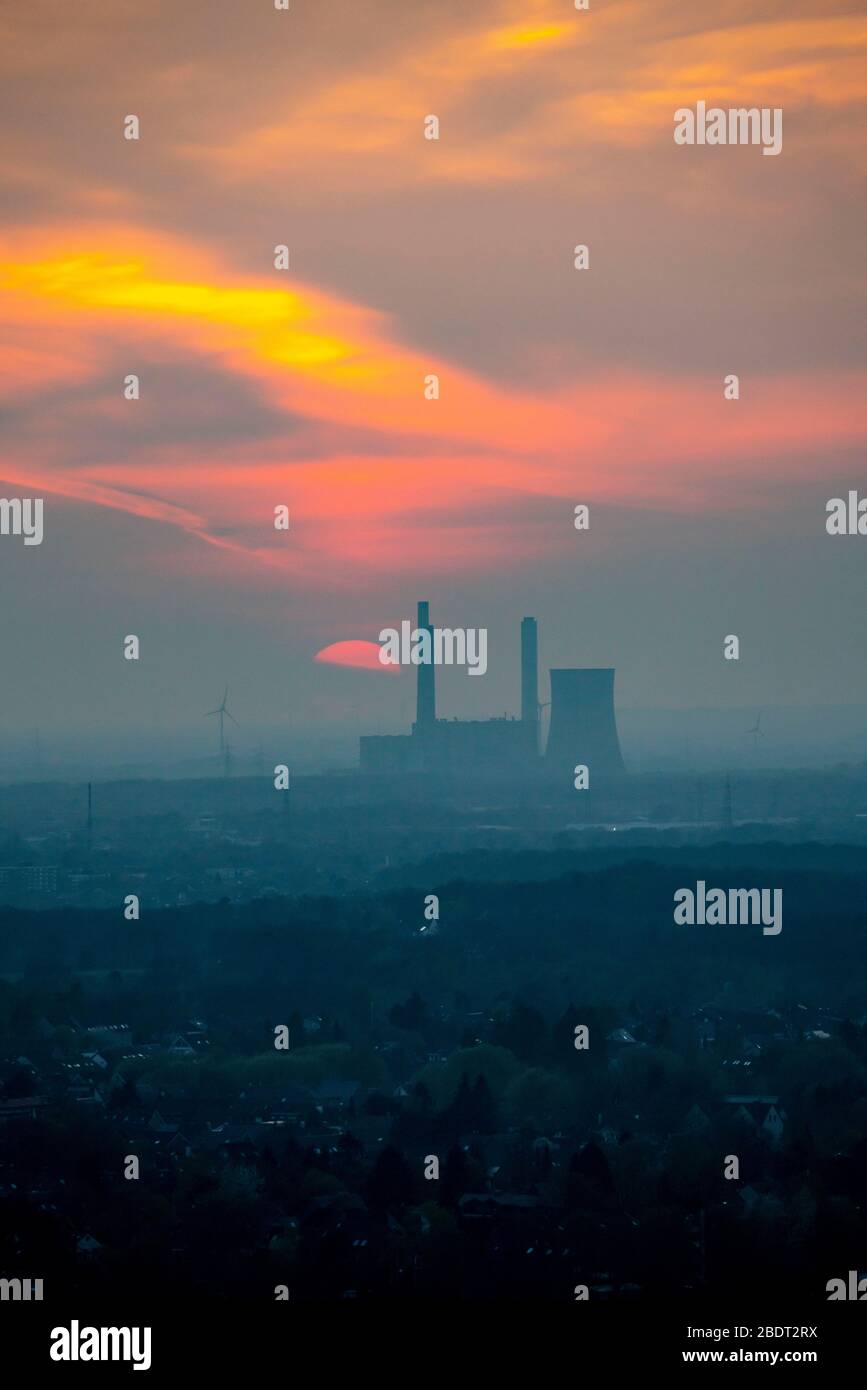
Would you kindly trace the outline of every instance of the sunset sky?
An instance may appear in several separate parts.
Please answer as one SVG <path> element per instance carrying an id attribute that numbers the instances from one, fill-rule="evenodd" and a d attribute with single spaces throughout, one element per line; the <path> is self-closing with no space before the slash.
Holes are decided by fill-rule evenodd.
<path id="1" fill-rule="evenodd" d="M 831 704 L 867 701 L 865 539 L 825 535 L 825 501 L 867 484 L 863 252 L 867 19 L 856 4 L 799 0 L 596 0 L 582 13 L 568 0 L 293 0 L 287 13 L 265 0 L 9 0 L 0 6 L 0 474 L 3 496 L 45 497 L 45 543 L 1 537 L 3 731 L 195 727 L 228 682 L 241 724 L 356 725 L 397 729 L 411 713 L 410 681 L 316 657 L 334 643 L 369 641 L 429 599 L 434 622 L 489 628 L 489 671 L 482 681 L 452 671 L 443 686 L 442 713 L 490 714 L 518 709 L 517 628 L 525 612 L 539 617 L 542 665 L 616 665 L 618 701 L 633 706 Z M 672 113 L 696 103 L 783 108 L 783 149 L 676 147 Z M 125 633 L 142 638 L 139 666 L 121 660 Z M 725 634 L 741 635 L 741 662 L 722 661 Z M 572 527 L 576 503 L 591 504 L 590 531 Z M 740 375 L 741 400 L 723 400 L 725 374 Z M 140 375 L 141 400 L 124 400 L 126 374 Z M 573 269 L 575 244 L 590 246 L 590 270 Z M 289 272 L 274 269 L 274 246 L 289 245 Z M 276 504 L 290 508 L 289 531 L 273 530 Z M 122 138 L 127 114 L 140 117 L 140 140 Z M 425 400 L 424 377 L 438 374 L 441 399 Z M 426 115 L 439 117 L 440 140 L 424 139 Z"/>

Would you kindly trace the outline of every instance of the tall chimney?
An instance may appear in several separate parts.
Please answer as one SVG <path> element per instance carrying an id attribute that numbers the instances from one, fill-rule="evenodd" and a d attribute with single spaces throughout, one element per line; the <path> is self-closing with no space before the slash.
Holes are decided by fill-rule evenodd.
<path id="1" fill-rule="evenodd" d="M 436 721 L 435 698 L 435 669 L 433 663 L 433 632 L 429 618 L 429 602 L 420 600 L 418 604 L 417 626 L 419 630 L 427 629 L 431 636 L 431 662 L 427 664 L 420 664 L 417 669 L 417 725 L 420 729 L 433 727 Z"/>
<path id="2" fill-rule="evenodd" d="M 521 628 L 521 718 L 523 723 L 532 729 L 533 751 L 538 752 L 538 732 L 539 716 L 538 693 L 538 644 L 537 623 L 534 618 L 529 616 L 522 619 Z"/>

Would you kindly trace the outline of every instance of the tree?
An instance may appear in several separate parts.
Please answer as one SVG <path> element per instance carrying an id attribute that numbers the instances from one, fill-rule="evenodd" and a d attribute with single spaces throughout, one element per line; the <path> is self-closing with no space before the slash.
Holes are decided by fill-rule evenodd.
<path id="1" fill-rule="evenodd" d="M 592 1140 L 584 1144 L 573 1157 L 570 1163 L 570 1175 L 577 1180 L 579 1185 L 585 1184 L 601 1196 L 610 1197 L 614 1192 L 614 1184 L 609 1165 L 602 1149 Z"/>
<path id="2" fill-rule="evenodd" d="M 411 1203 L 414 1196 L 415 1183 L 413 1172 L 403 1155 L 395 1148 L 389 1145 L 380 1152 L 367 1182 L 367 1199 L 371 1209 L 383 1214 L 393 1208 L 400 1208 Z"/>
<path id="3" fill-rule="evenodd" d="M 469 1188 L 470 1168 L 465 1154 L 462 1148 L 456 1144 L 451 1147 L 445 1158 L 440 1179 L 439 1195 L 443 1205 L 454 1207 Z"/>
<path id="4" fill-rule="evenodd" d="M 17 1067 L 10 1076 L 5 1085 L 5 1094 L 8 1099 L 18 1099 L 32 1096 L 35 1088 L 34 1074 L 26 1067 Z"/>
<path id="5" fill-rule="evenodd" d="M 342 1160 L 349 1164 L 360 1164 L 364 1155 L 364 1146 L 360 1139 L 348 1130 L 340 1136 L 337 1147 Z"/>
<path id="6" fill-rule="evenodd" d="M 472 1117 L 472 1128 L 480 1133 L 491 1134 L 497 1129 L 497 1118 L 495 1102 L 485 1077 L 479 1073 L 474 1082 L 470 1097 L 470 1110 Z"/>
<path id="7" fill-rule="evenodd" d="M 432 1110 L 432 1099 L 430 1091 L 423 1081 L 418 1081 L 412 1086 L 410 1094 L 413 1105 L 420 1115 L 430 1115 Z"/>
<path id="8" fill-rule="evenodd" d="M 393 1006 L 389 1014 L 389 1019 L 393 1026 L 409 1031 L 421 1032 L 426 1024 L 426 1006 L 419 993 L 415 990 L 405 1003 Z"/>
<path id="9" fill-rule="evenodd" d="M 124 1078 L 121 1084 L 117 1085 L 111 1090 L 109 1098 L 109 1108 L 114 1111 L 122 1111 L 140 1108 L 142 1103 L 134 1078 Z"/>
<path id="10" fill-rule="evenodd" d="M 520 1060 L 527 1062 L 539 1061 L 544 1051 L 547 1032 L 544 1020 L 539 1012 L 519 1001 L 515 1001 L 506 1017 L 498 1019 L 494 1026 L 493 1040 L 495 1044 L 507 1048 Z"/>
<path id="11" fill-rule="evenodd" d="M 473 1109 L 471 1089 L 467 1072 L 463 1071 L 458 1088 L 451 1102 L 444 1111 L 441 1117 L 442 1126 L 445 1130 L 458 1134 L 471 1128 L 473 1119 Z"/>

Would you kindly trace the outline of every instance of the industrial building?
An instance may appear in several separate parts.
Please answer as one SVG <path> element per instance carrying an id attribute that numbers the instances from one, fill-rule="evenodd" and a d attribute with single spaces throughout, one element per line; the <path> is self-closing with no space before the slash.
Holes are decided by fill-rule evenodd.
<path id="1" fill-rule="evenodd" d="M 609 779 L 624 773 L 614 708 L 614 669 L 555 669 L 551 671 L 551 718 L 544 758 L 540 746 L 540 705 L 538 695 L 538 627 L 534 617 L 524 617 L 521 624 L 521 716 L 476 720 L 437 718 L 435 666 L 432 661 L 418 665 L 416 719 L 408 735 L 364 736 L 360 738 L 360 768 L 363 773 L 391 775 L 414 772 L 449 775 L 463 773 L 499 775 L 545 773 L 570 780 L 574 766 L 585 763 L 593 776 Z M 418 603 L 417 627 L 432 632 L 428 602 Z"/>
<path id="2" fill-rule="evenodd" d="M 551 768 L 586 764 L 592 775 L 610 777 L 624 773 L 614 710 L 614 672 L 613 668 L 577 669 L 551 669 L 551 717 L 545 757 L 546 764 Z"/>

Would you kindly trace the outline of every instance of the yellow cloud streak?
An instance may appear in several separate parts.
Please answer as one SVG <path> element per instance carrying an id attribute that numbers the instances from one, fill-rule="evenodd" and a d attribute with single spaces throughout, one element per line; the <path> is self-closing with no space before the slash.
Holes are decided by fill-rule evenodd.
<path id="1" fill-rule="evenodd" d="M 65 312 L 81 311 L 85 331 L 92 313 L 117 315 L 118 319 L 145 317 L 161 331 L 176 335 L 186 329 L 200 349 L 221 352 L 233 368 L 258 377 L 285 406 L 315 416 L 387 430 L 496 443 L 508 450 L 529 444 L 552 447 L 575 417 L 555 403 L 511 393 L 507 396 L 457 368 L 412 353 L 387 340 L 379 330 L 380 318 L 375 313 L 290 284 L 286 288 L 230 287 L 219 283 L 219 271 L 210 267 L 207 279 L 167 275 L 139 255 L 88 252 L 28 260 L 0 260 L 0 285 L 16 298 L 20 314 L 47 304 Z M 424 399 L 424 381 L 431 373 L 440 376 L 442 398 L 433 402 Z M 162 247 L 161 260 L 172 259 L 171 247 Z"/>
<path id="2" fill-rule="evenodd" d="M 303 327 L 316 321 L 316 308 L 291 289 L 234 289 L 208 283 L 191 283 L 154 276 L 143 260 L 116 261 L 107 255 L 95 253 L 64 259 L 0 265 L 0 283 L 9 291 L 44 297 L 84 308 L 121 310 L 166 320 L 186 319 L 227 327 L 253 337 L 262 357 L 299 371 L 312 371 L 338 363 L 357 381 L 360 364 L 355 360 L 360 347 L 320 329 Z M 369 375 L 376 375 L 376 363 L 370 359 L 366 364 Z M 379 363 L 382 373 L 387 372 L 388 363 Z"/>
<path id="3" fill-rule="evenodd" d="M 518 26 L 495 31 L 487 37 L 487 46 L 494 50 L 517 49 L 551 42 L 571 33 L 575 25 L 550 24 L 530 29 Z"/>

